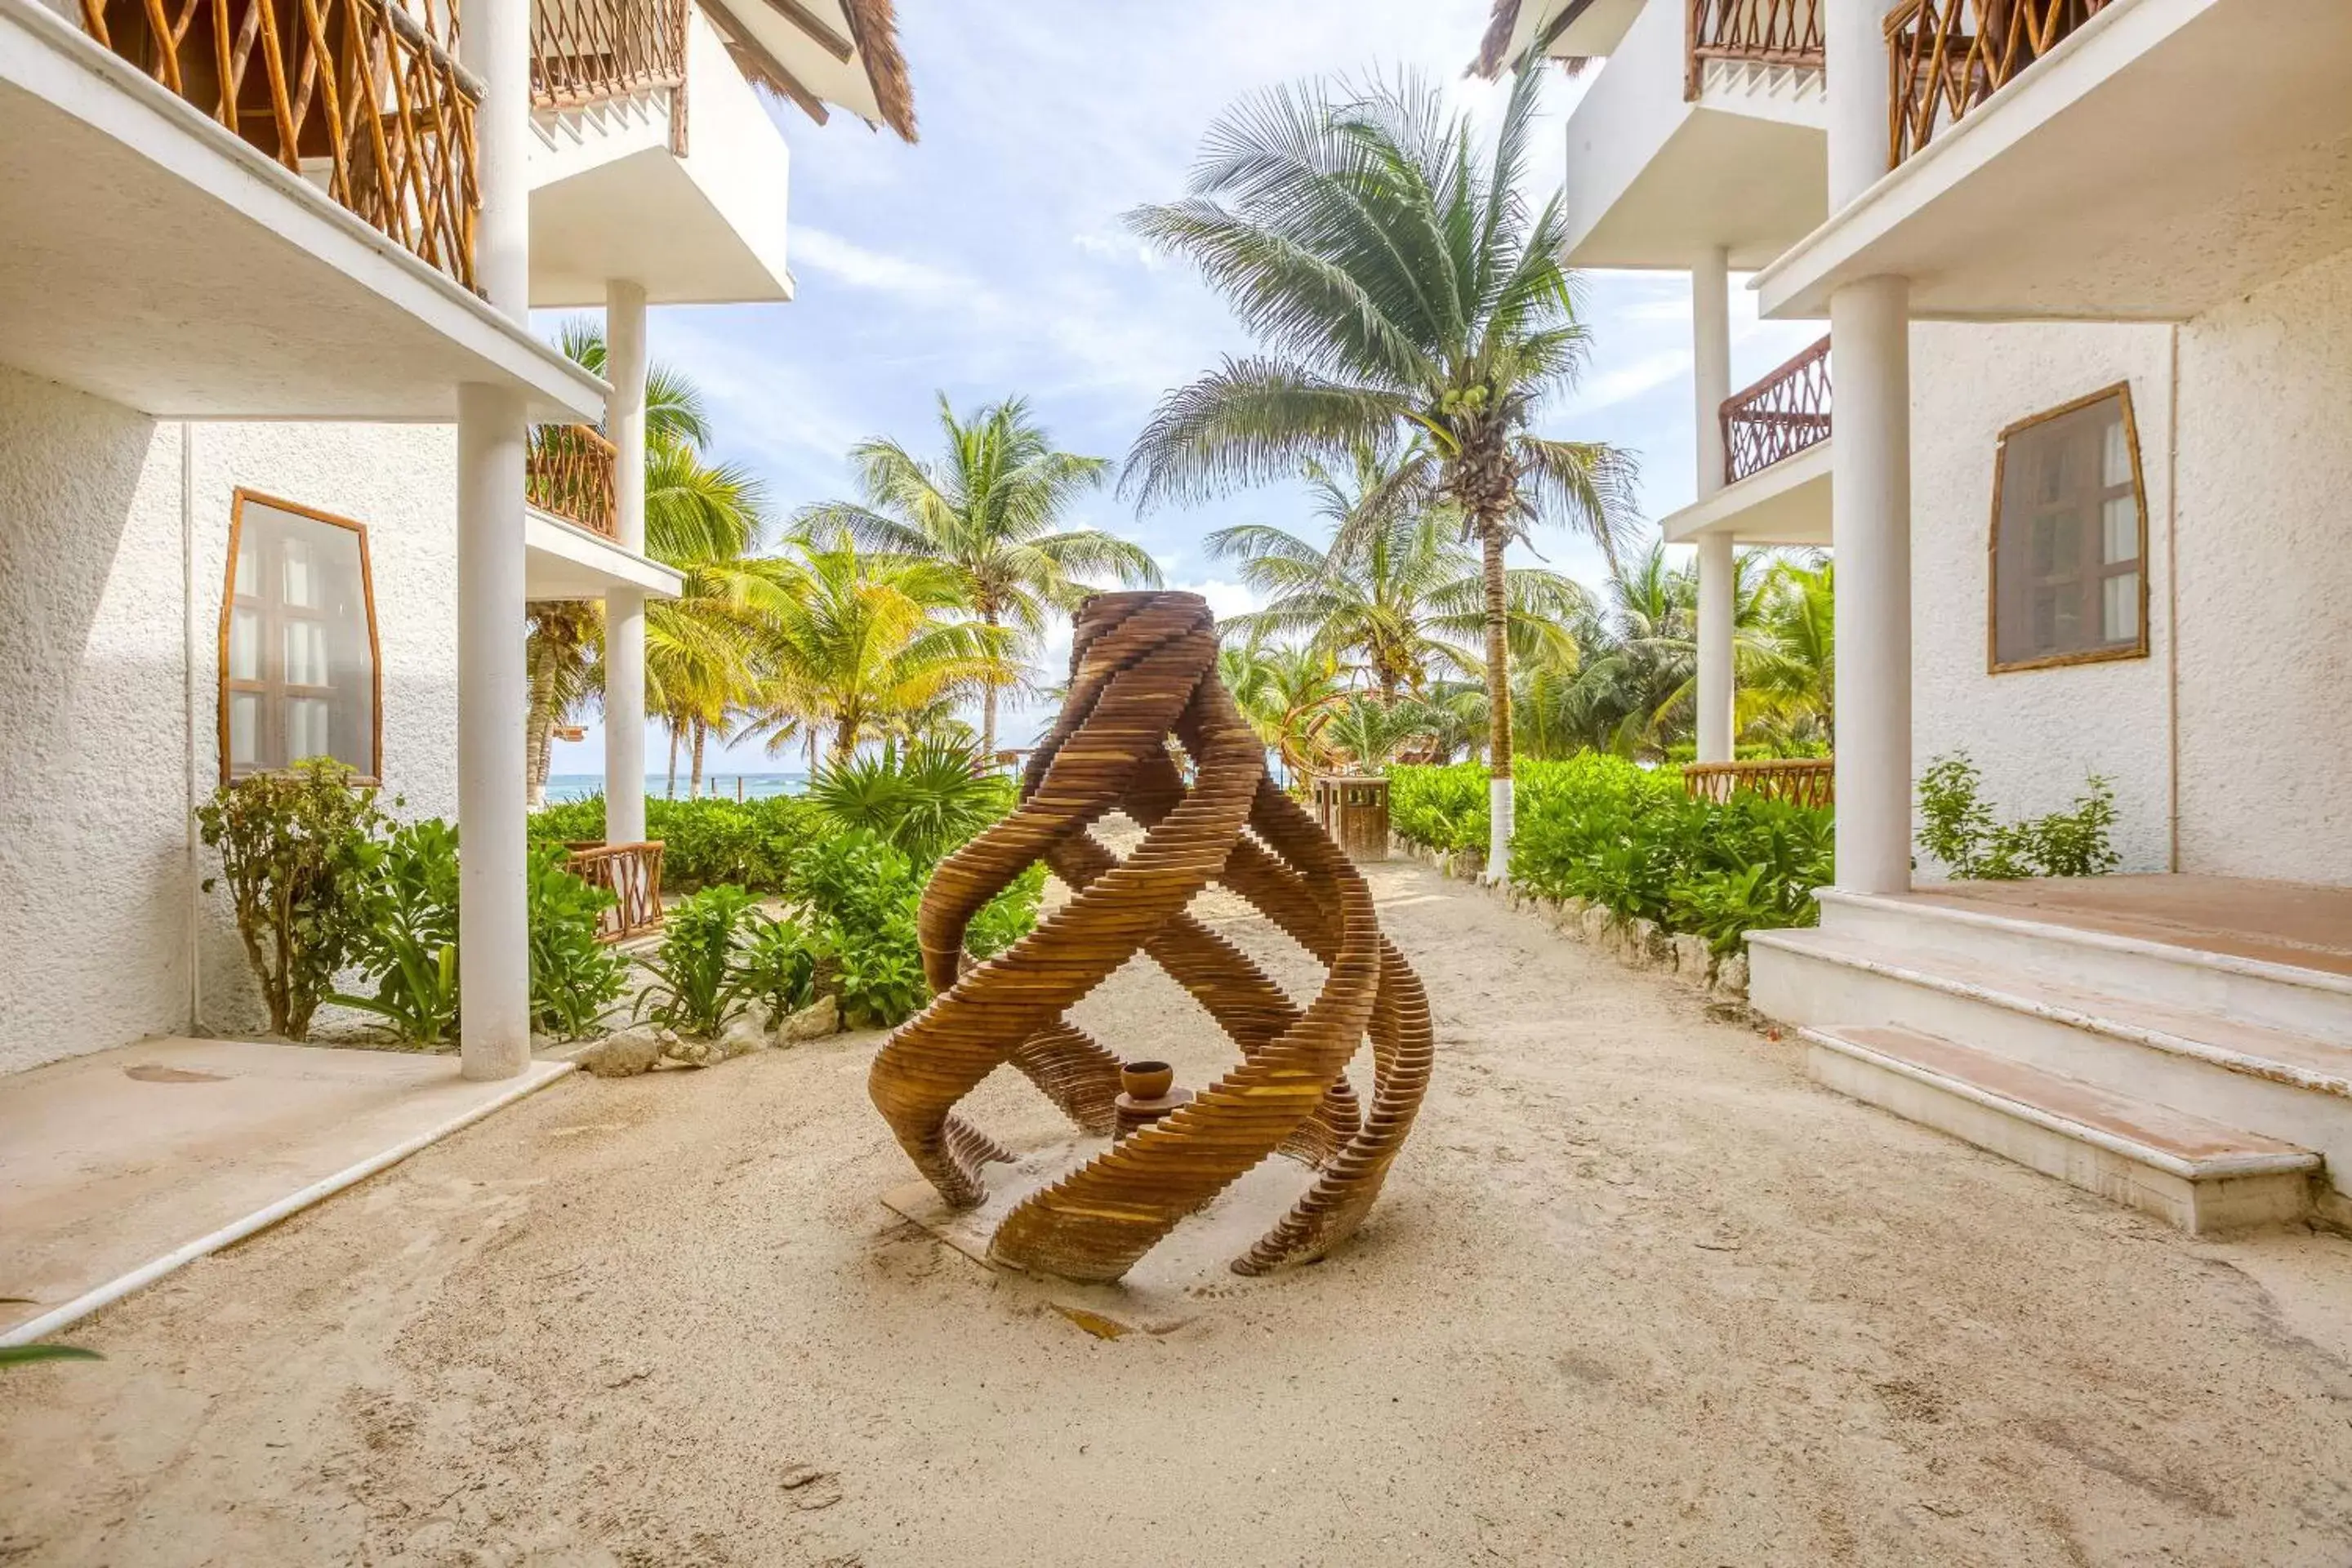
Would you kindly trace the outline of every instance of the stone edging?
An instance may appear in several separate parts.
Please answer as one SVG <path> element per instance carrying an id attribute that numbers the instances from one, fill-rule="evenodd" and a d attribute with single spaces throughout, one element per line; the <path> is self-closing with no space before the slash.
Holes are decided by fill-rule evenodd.
<path id="1" fill-rule="evenodd" d="M 1554 900 L 1515 887 L 1496 889 L 1480 880 L 1486 858 L 1474 851 L 1437 851 L 1397 838 L 1394 848 L 1404 857 L 1433 868 L 1450 879 L 1462 881 L 1507 902 L 1513 910 L 1538 915 L 1558 933 L 1598 949 L 1628 968 L 1670 974 L 1688 987 L 1744 1005 L 1748 995 L 1748 961 L 1744 952 L 1717 958 L 1705 939 L 1692 934 L 1669 934 L 1647 919 L 1627 920 L 1601 906 L 1580 899 Z"/>

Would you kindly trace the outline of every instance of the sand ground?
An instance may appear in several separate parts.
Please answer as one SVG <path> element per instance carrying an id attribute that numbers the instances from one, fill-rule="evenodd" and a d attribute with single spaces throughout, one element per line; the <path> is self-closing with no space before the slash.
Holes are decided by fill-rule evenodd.
<path id="1" fill-rule="evenodd" d="M 98 1564 L 2327 1564 L 2352 1563 L 2352 1241 L 2308 1233 L 2206 1244 L 1808 1084 L 1795 1053 L 1657 977 L 1626 973 L 1481 895 L 1402 863 L 1374 872 L 1386 925 L 1428 980 L 1441 1031 L 1436 1085 L 1374 1221 L 1340 1257 L 1282 1278 L 1221 1281 L 1182 1328 L 1103 1341 L 884 1211 L 875 1198 L 908 1171 L 862 1095 L 871 1036 L 631 1080 L 562 1085 L 89 1321 L 77 1335 L 110 1360 L 11 1373 L 0 1385 L 0 1563 Z M 1215 1034 L 1181 991 L 1132 965 L 1085 1005 L 1083 1022 L 1131 1054 L 1167 1053 L 1196 1082 L 1224 1059 Z M 1055 1119 L 1017 1080 L 983 1086 L 978 1119 L 1013 1142 L 1050 1136 Z M 1316 979 L 1305 956 L 1226 903 L 1213 916 L 1297 988 Z"/>

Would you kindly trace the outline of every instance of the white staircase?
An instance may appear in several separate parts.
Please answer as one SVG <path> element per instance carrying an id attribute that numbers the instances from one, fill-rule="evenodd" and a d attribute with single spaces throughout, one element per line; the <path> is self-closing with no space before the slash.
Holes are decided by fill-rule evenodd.
<path id="1" fill-rule="evenodd" d="M 1751 934 L 1751 1002 L 1761 1012 L 1803 1030 L 1812 1073 L 1823 1082 L 2199 1232 L 2294 1217 L 2311 1205 L 2337 1224 L 2352 1220 L 2352 978 L 1931 900 L 1822 890 L 1821 929 Z"/>

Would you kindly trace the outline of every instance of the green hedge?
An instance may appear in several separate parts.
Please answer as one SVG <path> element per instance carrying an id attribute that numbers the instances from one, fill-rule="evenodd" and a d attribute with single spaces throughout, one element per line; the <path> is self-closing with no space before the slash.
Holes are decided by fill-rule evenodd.
<path id="1" fill-rule="evenodd" d="M 1647 918 L 1670 931 L 1701 934 L 1720 952 L 1736 950 L 1745 930 L 1813 924 L 1818 915 L 1811 890 L 1832 880 L 1832 814 L 1740 793 L 1726 805 L 1689 800 L 1676 768 L 1644 769 L 1617 757 L 1590 753 L 1565 761 L 1526 763 L 1517 769 L 1516 826 L 1512 847 L 1512 879 L 1519 886 L 1548 897 L 1585 899 L 1629 918 Z M 1485 850 L 1488 826 L 1486 770 L 1475 763 L 1443 767 L 1400 767 L 1391 770 L 1391 828 L 1407 840 L 1440 850 Z"/>
<path id="2" fill-rule="evenodd" d="M 714 798 L 688 801 L 652 798 L 646 800 L 647 837 L 664 842 L 663 886 L 665 892 L 689 893 L 709 886 L 733 884 L 767 897 L 782 893 L 795 852 L 834 830 L 804 796 L 778 795 L 742 802 Z M 529 830 L 534 842 L 581 842 L 604 839 L 604 798 L 599 795 L 551 805 L 531 815 Z"/>

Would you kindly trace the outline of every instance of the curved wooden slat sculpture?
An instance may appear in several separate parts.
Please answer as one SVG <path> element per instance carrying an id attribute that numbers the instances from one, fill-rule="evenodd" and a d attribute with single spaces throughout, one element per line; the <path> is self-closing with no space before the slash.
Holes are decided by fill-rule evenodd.
<path id="1" fill-rule="evenodd" d="M 1015 1266 L 1083 1280 L 1115 1279 L 1190 1214 L 1272 1152 L 1285 1152 L 1318 1169 L 1309 1191 L 1233 1268 L 1249 1274 L 1322 1256 L 1354 1230 L 1377 1196 L 1424 1092 L 1433 1054 L 1427 1001 L 1416 976 L 1378 931 L 1368 889 L 1311 817 L 1265 779 L 1262 746 L 1217 679 L 1214 621 L 1198 595 L 1146 593 L 1095 595 L 1079 610 L 1064 711 L 1028 761 L 1016 811 L 940 864 L 925 895 L 918 928 L 935 1001 L 887 1042 L 870 1072 L 871 1097 L 918 1167 L 952 1206 L 983 1200 L 982 1163 L 1010 1155 L 953 1112 L 958 1101 L 1000 1064 L 1012 1063 L 1086 1132 L 1109 1133 L 1119 1058 L 1067 1021 L 1065 1012 L 1139 951 L 1148 954 L 1198 1000 L 1241 1048 L 1243 1061 L 1187 1104 L 1018 1205 L 996 1230 L 991 1251 Z M 1321 992 L 1301 1010 L 1239 950 L 1184 912 L 1212 879 L 1241 895 L 1328 967 Z M 962 959 L 965 927 L 986 901 L 1042 858 L 1074 894 L 1013 948 L 976 967 Z M 1087 832 L 1115 808 L 1147 828 L 1142 844 L 1122 861 Z M 1360 1106 L 1343 1069 L 1369 1035 L 1375 1082 L 1369 1110 Z M 1169 746 L 1172 740 L 1192 764 L 1189 784 Z"/>

